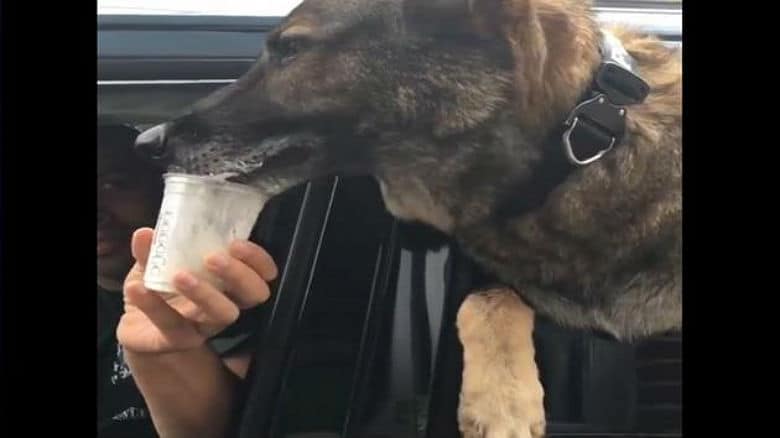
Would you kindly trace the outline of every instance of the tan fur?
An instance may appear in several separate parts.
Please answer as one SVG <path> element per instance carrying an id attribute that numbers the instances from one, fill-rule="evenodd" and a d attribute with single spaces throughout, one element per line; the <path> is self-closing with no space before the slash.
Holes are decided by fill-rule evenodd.
<path id="1" fill-rule="evenodd" d="M 428 190 L 426 186 L 413 178 L 406 178 L 404 183 L 394 186 L 392 191 L 384 184 L 380 182 L 380 188 L 388 211 L 400 219 L 420 219 L 444 232 L 450 232 L 453 226 L 453 221 L 447 210 L 438 205 Z"/>
<path id="2" fill-rule="evenodd" d="M 510 289 L 494 289 L 470 295 L 461 306 L 457 318 L 458 333 L 464 349 L 464 364 L 460 403 L 458 413 L 460 428 L 465 438 L 538 438 L 543 436 L 545 422 L 543 402 L 543 389 L 539 381 L 534 355 L 533 333 L 534 317 L 533 311 Z"/>
<path id="3" fill-rule="evenodd" d="M 589 77 L 598 61 L 598 34 L 587 1 L 555 0 L 534 1 L 530 0 L 482 0 L 473 2 L 476 25 L 485 32 L 497 32 L 510 43 L 515 57 L 515 88 L 517 93 L 522 125 L 533 131 L 537 131 L 553 122 L 560 113 L 569 109 L 583 90 L 582 78 Z"/>

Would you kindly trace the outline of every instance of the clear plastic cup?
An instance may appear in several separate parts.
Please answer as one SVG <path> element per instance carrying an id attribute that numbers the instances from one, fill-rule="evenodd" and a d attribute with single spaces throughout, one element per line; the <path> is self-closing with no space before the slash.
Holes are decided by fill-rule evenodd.
<path id="1" fill-rule="evenodd" d="M 199 278 L 210 282 L 220 289 L 223 285 L 221 281 L 205 269 L 204 258 L 207 254 L 225 250 L 233 240 L 248 238 L 267 198 L 260 191 L 248 186 L 229 182 L 212 177 L 170 173 L 165 175 L 165 190 L 144 275 L 144 284 L 147 289 L 167 293 L 177 293 L 171 281 L 174 275 L 181 270 L 187 270 Z"/>

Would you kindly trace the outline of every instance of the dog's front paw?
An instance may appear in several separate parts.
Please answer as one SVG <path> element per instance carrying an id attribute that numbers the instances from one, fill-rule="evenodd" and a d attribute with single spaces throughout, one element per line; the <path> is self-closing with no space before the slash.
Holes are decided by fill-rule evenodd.
<path id="1" fill-rule="evenodd" d="M 540 438 L 544 436 L 545 426 L 545 416 L 543 402 L 543 392 L 534 358 L 533 338 L 533 311 L 523 303 L 513 291 L 506 289 L 493 289 L 488 291 L 471 295 L 466 299 L 459 310 L 457 323 L 459 335 L 464 351 L 464 366 L 458 418 L 462 435 L 466 438 Z"/>

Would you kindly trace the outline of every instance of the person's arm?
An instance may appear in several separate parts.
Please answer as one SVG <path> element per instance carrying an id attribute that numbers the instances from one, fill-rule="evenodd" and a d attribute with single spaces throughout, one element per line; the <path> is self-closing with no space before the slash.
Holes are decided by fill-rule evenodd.
<path id="1" fill-rule="evenodd" d="M 148 407 L 155 427 L 161 438 L 196 437 L 222 437 L 226 435 L 229 420 L 232 414 L 236 386 L 245 375 L 249 360 L 249 355 L 227 359 L 220 358 L 208 345 L 206 340 L 235 321 L 241 308 L 249 308 L 268 299 L 269 291 L 266 282 L 276 277 L 276 268 L 267 253 L 257 246 L 246 242 L 231 246 L 226 266 L 218 267 L 207 259 L 206 266 L 225 281 L 230 293 L 224 293 L 186 273 L 177 274 L 173 282 L 181 294 L 163 295 L 145 290 L 142 280 L 143 271 L 151 242 L 152 232 L 146 228 L 133 235 L 133 254 L 138 261 L 125 282 L 125 312 L 117 330 L 117 336 L 125 351 L 125 358 Z"/>
<path id="2" fill-rule="evenodd" d="M 232 414 L 236 386 L 240 380 L 211 349 L 204 345 L 195 349 L 164 354 L 150 354 L 126 352 L 125 358 L 132 371 L 136 383 L 146 402 L 155 427 L 161 437 L 186 437 L 219 438 L 225 436 L 229 420 Z"/>

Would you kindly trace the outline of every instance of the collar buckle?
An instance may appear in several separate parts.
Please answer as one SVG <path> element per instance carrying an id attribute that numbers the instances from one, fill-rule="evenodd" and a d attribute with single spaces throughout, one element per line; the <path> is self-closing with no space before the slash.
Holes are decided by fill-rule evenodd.
<path id="1" fill-rule="evenodd" d="M 570 114 L 565 123 L 566 128 L 563 134 L 564 151 L 569 162 L 576 166 L 585 166 L 598 160 L 622 140 L 625 129 L 625 109 L 610 103 L 605 94 L 600 94 L 578 105 Z"/>
<path id="2" fill-rule="evenodd" d="M 569 115 L 564 123 L 565 129 L 562 136 L 565 154 L 569 162 L 576 166 L 585 166 L 598 160 L 623 141 L 625 134 L 626 106 L 639 104 L 644 102 L 650 91 L 649 85 L 635 73 L 636 64 L 617 38 L 605 31 L 601 49 L 603 61 L 595 76 L 591 97 L 577 105 Z"/>

